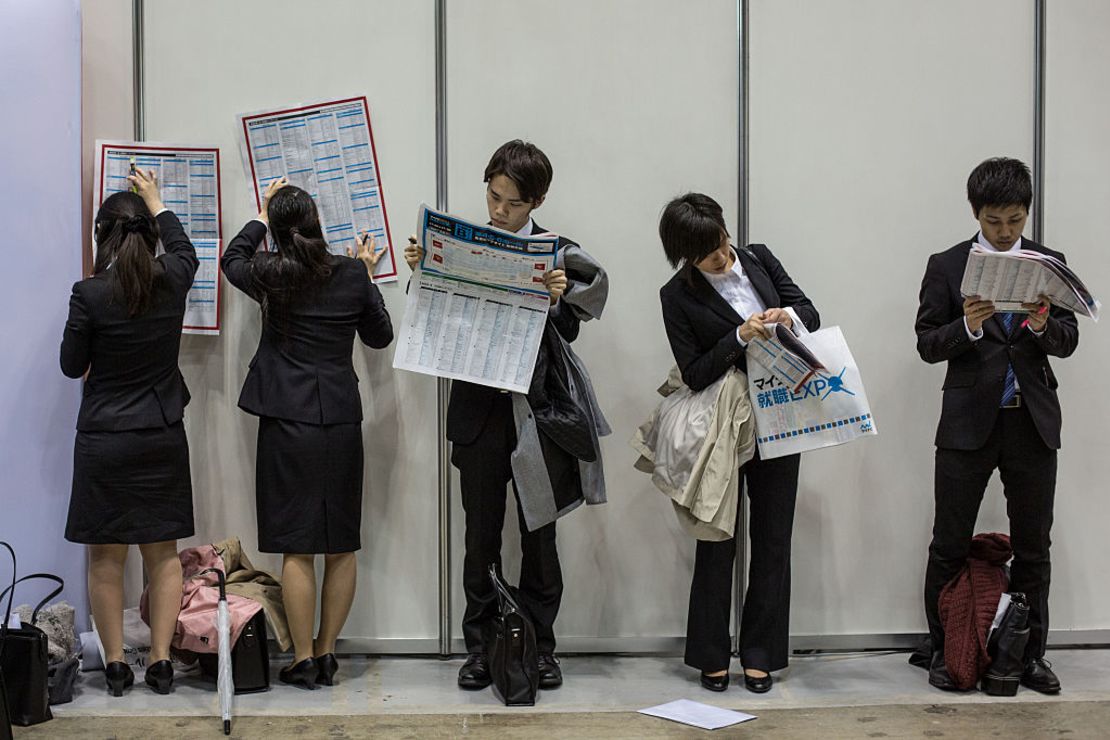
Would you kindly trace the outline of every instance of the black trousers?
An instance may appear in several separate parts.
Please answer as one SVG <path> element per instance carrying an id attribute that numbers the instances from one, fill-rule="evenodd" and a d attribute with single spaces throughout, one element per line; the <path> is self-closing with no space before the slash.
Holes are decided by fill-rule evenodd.
<path id="1" fill-rule="evenodd" d="M 510 395 L 499 393 L 481 432 L 472 444 L 453 446 L 452 461 L 459 470 L 465 519 L 465 553 L 463 567 L 463 584 L 467 604 L 463 618 L 463 634 L 468 652 L 485 652 L 483 628 L 497 611 L 496 597 L 488 576 L 489 563 L 501 564 L 502 531 L 506 512 L 507 484 L 512 481 L 511 454 L 517 442 Z M 535 627 L 538 652 L 553 653 L 556 643 L 553 627 L 561 601 L 563 585 L 556 544 L 555 522 L 532 532 L 527 531 L 518 497 L 517 508 L 522 554 L 518 596 L 520 604 Z"/>
<path id="2" fill-rule="evenodd" d="M 1025 655 L 1026 660 L 1043 656 L 1048 632 L 1048 599 L 1051 570 L 1049 553 L 1058 453 L 1045 445 L 1027 409 L 1002 409 L 986 445 L 978 450 L 937 449 L 935 461 L 935 515 L 924 589 L 925 608 L 934 650 L 943 648 L 944 635 L 939 616 L 939 596 L 942 589 L 965 565 L 981 501 L 992 473 L 997 467 L 1004 487 L 1014 557 L 1011 564 L 1010 591 L 1025 592 L 1030 604 L 1030 636 Z"/>
<path id="3" fill-rule="evenodd" d="M 749 501 L 749 534 L 751 550 L 747 589 L 740 621 L 741 662 L 744 667 L 768 672 L 786 668 L 789 655 L 790 553 L 800 459 L 798 454 L 769 460 L 759 460 L 758 456 L 741 468 L 741 496 L 746 489 Z M 730 622 L 736 537 L 722 542 L 698 541 L 690 596 L 685 654 L 685 663 L 706 673 L 727 669 L 731 660 Z"/>

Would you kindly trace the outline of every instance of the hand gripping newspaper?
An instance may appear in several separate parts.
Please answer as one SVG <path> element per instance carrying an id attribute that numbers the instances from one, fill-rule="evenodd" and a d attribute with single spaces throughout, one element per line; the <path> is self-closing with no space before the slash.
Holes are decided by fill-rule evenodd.
<path id="1" fill-rule="evenodd" d="M 551 302 L 542 277 L 556 265 L 558 237 L 554 235 L 523 236 L 459 219 L 424 205 L 420 206 L 418 239 L 425 252 L 408 288 L 406 309 L 394 358 L 394 367 L 439 377 L 461 380 L 527 394 Z"/>

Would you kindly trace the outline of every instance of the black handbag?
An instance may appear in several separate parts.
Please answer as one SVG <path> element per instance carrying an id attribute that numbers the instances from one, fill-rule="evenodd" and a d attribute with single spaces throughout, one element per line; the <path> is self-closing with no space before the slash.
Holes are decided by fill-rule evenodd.
<path id="1" fill-rule="evenodd" d="M 1028 623 L 1029 607 L 1024 593 L 1012 591 L 1010 602 L 998 627 L 994 629 L 988 640 L 987 651 L 991 661 L 981 679 L 981 688 L 984 693 L 994 696 L 1012 696 L 1016 695 L 1025 664 L 1024 655 L 1030 634 Z"/>
<path id="2" fill-rule="evenodd" d="M 6 692 L 6 686 L 3 679 L 3 673 L 0 669 L 0 740 L 13 740 L 10 715 L 8 710 Z"/>
<path id="3" fill-rule="evenodd" d="M 489 574 L 499 605 L 498 613 L 488 624 L 486 640 L 492 684 L 495 695 L 507 706 L 534 706 L 539 683 L 538 658 L 534 626 L 521 610 L 510 587 L 502 579 L 495 564 L 490 564 Z"/>
<path id="4" fill-rule="evenodd" d="M 23 726 L 35 725 L 52 719 L 49 703 L 49 666 L 48 639 L 45 633 L 34 625 L 40 609 L 63 590 L 64 584 L 61 578 L 50 574 L 34 574 L 15 579 L 16 565 L 15 553 L 7 542 L 0 542 L 11 554 L 13 565 L 13 580 L 11 585 L 0 594 L 0 602 L 6 594 L 8 600 L 0 630 L 0 673 L 3 677 L 7 710 L 11 724 Z M 15 587 L 18 583 L 36 579 L 48 579 L 60 584 L 33 609 L 31 624 L 12 630 L 9 626 Z"/>
<path id="5" fill-rule="evenodd" d="M 269 660 L 265 609 L 260 609 L 244 627 L 233 646 L 231 654 L 234 691 L 236 695 L 265 691 L 270 688 Z M 218 655 L 213 653 L 200 653 L 199 660 L 202 674 L 214 680 L 218 677 Z"/>

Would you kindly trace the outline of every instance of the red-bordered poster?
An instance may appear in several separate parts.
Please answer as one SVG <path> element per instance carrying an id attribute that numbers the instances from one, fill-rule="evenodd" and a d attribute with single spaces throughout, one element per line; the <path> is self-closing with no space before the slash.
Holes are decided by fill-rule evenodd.
<path id="1" fill-rule="evenodd" d="M 162 143 L 97 140 L 96 145 L 94 206 L 94 213 L 109 195 L 127 189 L 127 178 L 132 164 L 139 169 L 152 170 L 156 173 L 164 205 L 177 215 L 196 250 L 199 266 L 187 298 L 183 329 L 185 333 L 218 335 L 220 327 L 220 293 L 219 262 L 222 252 L 222 214 L 219 149 L 215 147 L 180 146 Z"/>
<path id="2" fill-rule="evenodd" d="M 246 114 L 238 117 L 241 135 L 240 144 L 246 175 L 251 184 L 256 206 L 260 209 L 265 188 L 275 179 L 284 176 L 294 185 L 307 191 L 316 201 L 325 238 L 334 254 L 344 254 L 355 247 L 356 236 L 369 231 L 378 247 L 386 250 L 374 273 L 375 282 L 396 281 L 397 272 L 366 96 Z"/>

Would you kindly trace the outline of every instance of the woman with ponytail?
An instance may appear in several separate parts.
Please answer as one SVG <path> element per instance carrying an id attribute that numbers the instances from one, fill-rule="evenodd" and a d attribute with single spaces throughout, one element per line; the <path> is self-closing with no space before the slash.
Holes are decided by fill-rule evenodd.
<path id="1" fill-rule="evenodd" d="M 259 551 L 283 553 L 283 599 L 295 653 L 293 663 L 279 672 L 282 681 L 312 689 L 319 683 L 332 686 L 337 668 L 335 644 L 353 601 L 356 578 L 355 552 L 360 549 L 363 467 L 362 408 L 352 356 L 355 335 L 372 348 L 385 348 L 394 338 L 391 323 L 380 292 L 370 279 L 382 253 L 366 233 L 359 238 L 357 258 L 332 255 L 324 238 L 315 204 L 309 194 L 279 178 L 268 186 L 261 211 L 230 243 L 220 264 L 230 283 L 260 304 L 262 317 L 261 337 L 240 395 L 239 407 L 259 417 L 256 463 L 256 497 Z M 316 553 L 325 555 L 319 631 L 313 639 L 317 598 L 314 562 Z M 259 251 L 268 230 L 277 251 Z"/>
<path id="2" fill-rule="evenodd" d="M 189 453 L 182 415 L 190 397 L 177 363 L 187 295 L 199 264 L 194 249 L 175 214 L 163 207 L 154 173 L 137 171 L 129 177 L 133 192 L 118 192 L 104 201 L 95 218 L 96 257 L 92 276 L 74 284 L 61 349 L 61 368 L 68 377 L 85 379 L 75 441 L 73 483 L 65 536 L 68 540 L 89 545 L 88 585 L 92 611 L 104 653 L 108 689 L 117 697 L 135 680 L 122 654 L 123 571 L 130 543 L 139 545 L 149 580 L 151 652 L 145 680 L 157 693 L 169 693 L 174 675 L 168 654 L 180 607 L 182 577 L 175 540 L 194 535 Z M 154 257 L 159 238 L 166 253 Z"/>

